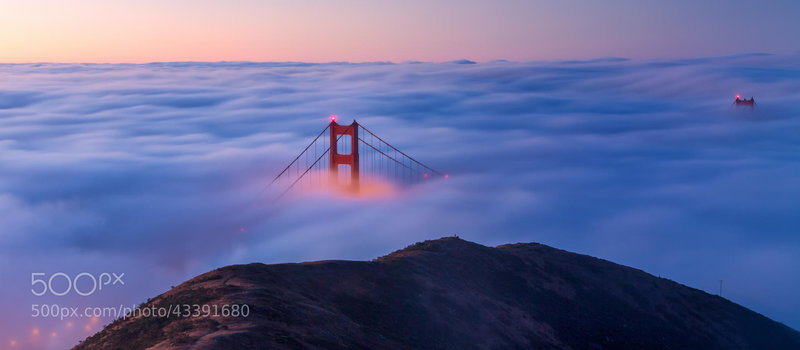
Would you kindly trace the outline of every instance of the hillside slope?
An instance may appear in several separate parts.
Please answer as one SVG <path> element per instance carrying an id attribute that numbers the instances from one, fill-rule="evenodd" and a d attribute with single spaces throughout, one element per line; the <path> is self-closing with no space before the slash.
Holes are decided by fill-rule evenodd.
<path id="1" fill-rule="evenodd" d="M 416 244 L 370 262 L 338 261 L 270 265 L 254 264 L 224 267 L 196 277 L 151 300 L 146 306 L 248 304 L 251 313 L 246 317 L 131 318 L 115 322 L 74 348 L 78 350 L 106 349 L 474 349 L 800 349 L 800 333 L 727 300 L 626 266 L 537 244 L 513 244 L 492 248 L 450 237 Z"/>

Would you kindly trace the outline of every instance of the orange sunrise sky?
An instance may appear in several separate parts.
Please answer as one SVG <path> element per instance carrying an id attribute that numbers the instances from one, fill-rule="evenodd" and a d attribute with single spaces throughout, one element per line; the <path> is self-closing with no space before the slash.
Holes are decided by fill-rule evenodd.
<path id="1" fill-rule="evenodd" d="M 788 1 L 782 6 L 750 6 L 743 0 L 694 2 L 684 0 L 667 2 L 620 0 L 607 1 L 434 1 L 320 1 L 186 0 L 164 1 L 31 0 L 5 2 L 0 13 L 0 62 L 119 62 L 248 60 L 253 61 L 395 61 L 414 60 L 441 61 L 465 58 L 480 61 L 496 59 L 523 60 L 587 58 L 610 56 L 638 58 L 708 56 L 747 52 L 797 53 L 800 45 L 791 35 L 800 31 L 800 24 L 791 16 L 800 12 L 800 3 Z"/>

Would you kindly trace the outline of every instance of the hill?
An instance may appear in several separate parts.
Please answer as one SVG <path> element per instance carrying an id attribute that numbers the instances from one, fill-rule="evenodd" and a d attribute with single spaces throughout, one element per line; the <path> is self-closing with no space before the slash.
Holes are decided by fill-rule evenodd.
<path id="1" fill-rule="evenodd" d="M 248 305 L 249 317 L 136 317 L 118 320 L 78 345 L 75 350 L 111 349 L 523 349 L 800 349 L 800 333 L 725 299 L 626 266 L 533 243 L 504 245 L 493 248 L 450 237 L 416 244 L 372 261 L 329 261 L 271 265 L 257 264 L 228 266 L 202 274 L 147 302 L 145 307 L 169 307 L 173 305 Z"/>

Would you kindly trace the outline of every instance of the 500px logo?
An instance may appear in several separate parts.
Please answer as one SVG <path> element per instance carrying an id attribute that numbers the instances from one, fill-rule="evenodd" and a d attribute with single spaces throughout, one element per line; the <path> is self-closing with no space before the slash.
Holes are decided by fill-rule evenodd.
<path id="1" fill-rule="evenodd" d="M 49 293 L 55 296 L 63 296 L 73 291 L 81 296 L 87 296 L 91 295 L 97 291 L 101 291 L 104 286 L 123 285 L 125 284 L 123 280 L 124 273 L 102 273 L 96 276 L 87 272 L 83 272 L 71 277 L 65 273 L 61 272 L 55 273 L 47 277 L 47 273 L 37 272 L 31 274 L 31 291 L 34 296 L 42 296 Z M 57 281 L 61 280 L 66 281 L 66 287 Z M 53 288 L 55 280 L 57 287 Z M 79 281 L 81 286 L 79 289 Z"/>

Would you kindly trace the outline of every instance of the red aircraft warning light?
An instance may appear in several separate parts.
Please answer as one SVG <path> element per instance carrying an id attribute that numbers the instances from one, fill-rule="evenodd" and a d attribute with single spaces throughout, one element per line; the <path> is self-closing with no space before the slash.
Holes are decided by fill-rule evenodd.
<path id="1" fill-rule="evenodd" d="M 336 115 L 332 115 L 328 118 L 330 118 L 331 122 L 335 122 L 337 118 L 337 116 Z"/>

